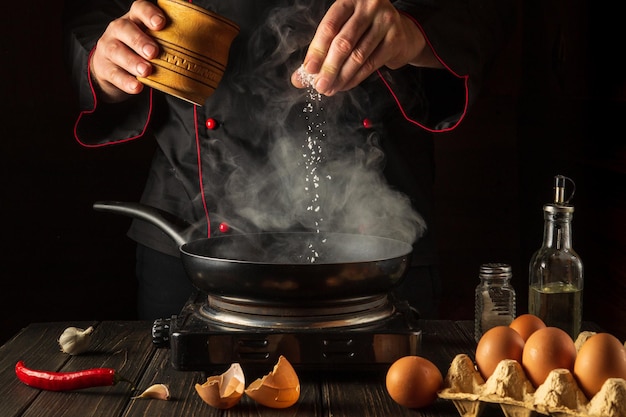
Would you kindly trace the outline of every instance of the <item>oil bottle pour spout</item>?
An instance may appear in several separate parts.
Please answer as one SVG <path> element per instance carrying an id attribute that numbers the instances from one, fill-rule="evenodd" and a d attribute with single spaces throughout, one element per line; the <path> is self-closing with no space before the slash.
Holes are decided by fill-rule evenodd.
<path id="1" fill-rule="evenodd" d="M 571 178 L 561 175 L 557 175 L 554 177 L 555 181 L 555 185 L 554 189 L 555 193 L 554 198 L 554 203 L 558 205 L 568 205 L 575 194 L 576 188 L 575 182 Z M 566 197 L 566 185 L 568 181 L 572 185 L 572 189 L 570 195 Z"/>

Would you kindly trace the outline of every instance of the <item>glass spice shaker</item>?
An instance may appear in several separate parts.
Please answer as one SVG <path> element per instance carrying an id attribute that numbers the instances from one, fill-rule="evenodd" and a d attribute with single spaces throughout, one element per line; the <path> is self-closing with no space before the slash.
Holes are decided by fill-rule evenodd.
<path id="1" fill-rule="evenodd" d="M 475 323 L 474 336 L 477 343 L 484 333 L 495 326 L 504 325 L 508 326 L 513 320 L 516 314 L 516 293 L 510 282 L 512 275 L 512 269 L 510 265 L 503 263 L 488 263 L 480 265 L 479 276 L 480 282 L 475 290 Z"/>
<path id="2" fill-rule="evenodd" d="M 583 286 L 584 282 L 582 261 L 572 246 L 571 222 L 573 217 L 574 207 L 568 203 L 575 193 L 575 184 L 571 179 L 558 174 L 555 178 L 555 194 L 554 203 L 544 205 L 544 226 L 543 243 L 539 250 L 534 253 L 529 264 L 529 312 L 539 317 L 549 326 L 558 327 L 565 331 L 575 340 L 581 330 Z M 567 200 L 565 200 L 565 190 L 566 180 L 574 187 Z"/>

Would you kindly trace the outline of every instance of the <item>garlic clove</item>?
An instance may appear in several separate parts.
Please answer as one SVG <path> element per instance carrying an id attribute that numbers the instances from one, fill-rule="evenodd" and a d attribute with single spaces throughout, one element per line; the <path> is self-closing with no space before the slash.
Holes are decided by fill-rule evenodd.
<path id="1" fill-rule="evenodd" d="M 146 389 L 139 395 L 131 398 L 134 399 L 147 398 L 165 400 L 170 400 L 170 392 L 168 386 L 164 384 L 154 384 Z"/>
<path id="2" fill-rule="evenodd" d="M 89 347 L 91 334 L 94 330 L 93 326 L 91 326 L 86 329 L 71 327 L 66 328 L 59 338 L 58 342 L 62 352 L 72 355 L 77 355 L 86 351 Z"/>

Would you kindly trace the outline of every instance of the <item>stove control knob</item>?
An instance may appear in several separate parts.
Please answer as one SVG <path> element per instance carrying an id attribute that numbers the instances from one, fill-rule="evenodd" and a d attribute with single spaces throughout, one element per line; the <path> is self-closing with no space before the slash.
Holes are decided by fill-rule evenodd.
<path id="1" fill-rule="evenodd" d="M 155 346 L 161 348 L 165 348 L 169 347 L 170 329 L 170 319 L 157 319 L 153 322 L 152 331 L 152 341 Z"/>

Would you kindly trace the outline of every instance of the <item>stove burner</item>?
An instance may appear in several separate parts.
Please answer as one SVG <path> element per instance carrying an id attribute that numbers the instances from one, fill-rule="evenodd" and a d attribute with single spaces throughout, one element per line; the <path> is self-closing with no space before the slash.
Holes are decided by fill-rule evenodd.
<path id="1" fill-rule="evenodd" d="M 282 329 L 315 329 L 359 326 L 381 321 L 392 316 L 395 312 L 395 307 L 385 295 L 334 300 L 310 305 L 301 305 L 295 306 L 290 303 L 261 302 L 257 300 L 209 295 L 206 303 L 199 309 L 198 313 L 208 320 L 228 325 Z"/>
<path id="2" fill-rule="evenodd" d="M 152 330 L 153 343 L 159 347 L 169 347 L 171 351 L 171 364 L 176 370 L 217 372 L 237 361 L 248 370 L 266 371 L 282 354 L 298 369 L 358 370 L 371 369 L 384 369 L 400 357 L 419 354 L 421 339 L 417 314 L 406 302 L 396 300 L 391 294 L 359 298 L 352 298 L 322 302 L 300 303 L 296 306 L 291 302 L 273 302 L 219 296 L 198 292 L 192 296 L 179 314 L 167 319 L 159 319 L 154 322 Z"/>

